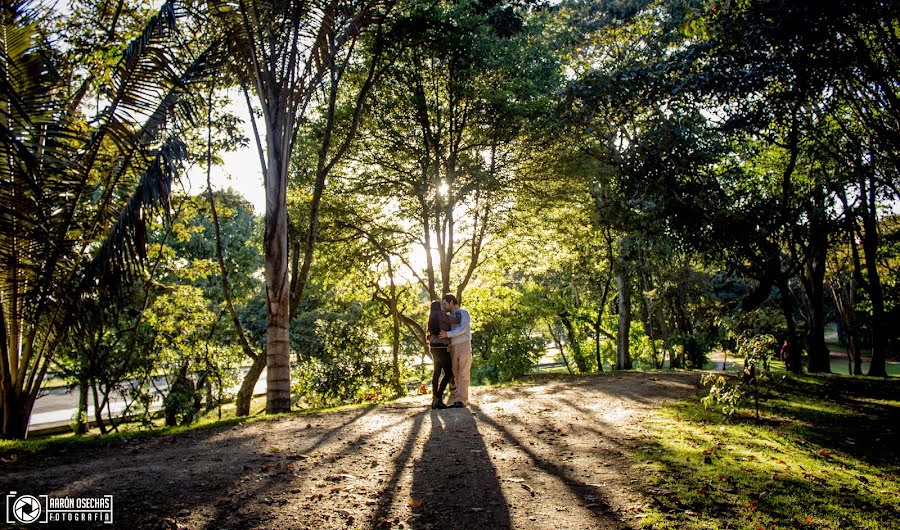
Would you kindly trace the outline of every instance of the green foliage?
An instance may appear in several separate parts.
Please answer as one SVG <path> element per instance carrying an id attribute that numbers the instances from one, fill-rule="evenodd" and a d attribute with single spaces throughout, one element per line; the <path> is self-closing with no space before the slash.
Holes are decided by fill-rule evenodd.
<path id="1" fill-rule="evenodd" d="M 735 414 L 746 398 L 752 398 L 757 420 L 759 420 L 759 401 L 764 392 L 769 392 L 775 379 L 769 368 L 769 361 L 777 345 L 773 336 L 768 334 L 761 335 L 751 331 L 740 334 L 737 339 L 739 349 L 738 353 L 744 357 L 744 371 L 739 379 L 714 373 L 704 374 L 701 379 L 701 385 L 710 387 L 709 392 L 701 401 L 705 407 L 721 404 L 723 414 L 730 416 Z"/>
<path id="2" fill-rule="evenodd" d="M 672 340 L 678 349 L 679 354 L 684 358 L 687 368 L 696 369 L 702 369 L 705 365 L 708 359 L 708 355 L 712 346 L 712 342 L 707 335 L 700 333 L 677 333 L 672 336 Z"/>
<path id="3" fill-rule="evenodd" d="M 372 330 L 361 304 L 351 304 L 338 313 L 324 309 L 305 312 L 298 316 L 297 323 L 292 326 L 292 332 L 297 339 L 294 343 L 299 354 L 292 378 L 294 382 L 292 391 L 310 404 L 318 406 L 360 401 L 369 396 L 389 396 L 391 364 L 388 354 L 380 348 L 377 336 Z"/>
<path id="4" fill-rule="evenodd" d="M 195 404 L 196 390 L 193 384 L 185 375 L 180 374 L 171 385 L 163 400 L 163 408 L 165 415 L 167 425 L 187 425 L 193 423 L 199 416 L 199 410 Z"/>
<path id="5" fill-rule="evenodd" d="M 538 312 L 527 303 L 528 293 L 522 290 L 505 287 L 495 287 L 491 289 L 475 286 L 467 298 L 472 302 L 468 307 L 473 319 L 473 336 L 472 340 L 473 356 L 472 381 L 477 384 L 503 382 L 508 381 L 529 373 L 545 348 L 545 340 L 539 336 L 535 336 L 535 323 Z"/>
<path id="6" fill-rule="evenodd" d="M 735 414 L 744 396 L 742 388 L 733 378 L 723 375 L 712 373 L 706 373 L 701 378 L 701 385 L 705 387 L 708 386 L 708 394 L 700 400 L 704 407 L 710 407 L 714 405 L 720 405 L 722 413 L 727 416 L 731 416 Z"/>

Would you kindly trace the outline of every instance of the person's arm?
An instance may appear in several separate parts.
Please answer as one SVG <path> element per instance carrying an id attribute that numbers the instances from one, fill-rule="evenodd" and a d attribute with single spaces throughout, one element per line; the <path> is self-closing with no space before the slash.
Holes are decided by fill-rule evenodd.
<path id="1" fill-rule="evenodd" d="M 460 311 L 460 316 L 461 316 L 458 328 L 447 333 L 447 337 L 451 338 L 458 335 L 465 334 L 470 332 L 470 314 L 466 311 Z"/>

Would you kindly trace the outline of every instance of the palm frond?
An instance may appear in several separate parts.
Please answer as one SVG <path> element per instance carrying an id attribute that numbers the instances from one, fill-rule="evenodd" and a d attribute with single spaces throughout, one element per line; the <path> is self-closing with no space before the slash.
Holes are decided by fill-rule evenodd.
<path id="1" fill-rule="evenodd" d="M 115 294 L 121 291 L 126 282 L 142 270 L 142 265 L 146 257 L 146 247 L 147 221 L 148 217 L 159 211 L 168 211 L 172 185 L 178 174 L 180 163 L 187 155 L 187 146 L 178 138 L 171 136 L 157 152 L 153 162 L 142 176 L 136 189 L 120 213 L 117 220 L 86 269 L 83 279 L 81 292 L 88 292 L 97 289 Z"/>

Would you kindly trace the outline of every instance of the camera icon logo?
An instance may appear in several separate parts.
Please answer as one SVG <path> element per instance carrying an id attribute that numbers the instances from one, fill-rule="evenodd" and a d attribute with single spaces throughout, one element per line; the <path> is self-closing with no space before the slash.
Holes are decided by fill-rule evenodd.
<path id="1" fill-rule="evenodd" d="M 38 499 L 30 495 L 23 495 L 16 498 L 12 505 L 12 513 L 14 518 L 19 522 L 25 524 L 29 524 L 38 521 L 42 512 L 42 504 Z"/>
<path id="2" fill-rule="evenodd" d="M 40 495 L 45 498 L 43 501 L 32 495 L 16 495 L 16 492 L 12 491 L 6 497 L 6 522 L 27 524 L 36 523 L 47 523 L 47 517 L 45 512 L 46 500 L 46 495 Z"/>

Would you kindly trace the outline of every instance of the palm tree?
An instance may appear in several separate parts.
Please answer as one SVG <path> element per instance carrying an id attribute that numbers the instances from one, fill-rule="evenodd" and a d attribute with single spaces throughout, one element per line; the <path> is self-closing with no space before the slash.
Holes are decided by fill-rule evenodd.
<path id="1" fill-rule="evenodd" d="M 73 86 L 61 46 L 52 42 L 39 31 L 49 12 L 36 1 L 3 0 L 0 6 L 0 198 L 0 410 L 3 438 L 25 438 L 35 398 L 55 353 L 72 329 L 92 317 L 78 311 L 81 302 L 90 298 L 113 301 L 132 277 L 141 271 L 145 255 L 147 218 L 167 209 L 171 186 L 188 151 L 178 136 L 179 127 L 190 120 L 190 107 L 185 98 L 194 82 L 208 74 L 211 64 L 209 51 L 193 55 L 176 43 L 176 25 L 185 15 L 172 0 L 164 4 L 123 52 L 109 73 L 111 82 L 103 83 L 95 107 L 83 101 L 100 84 L 93 71 Z"/>

